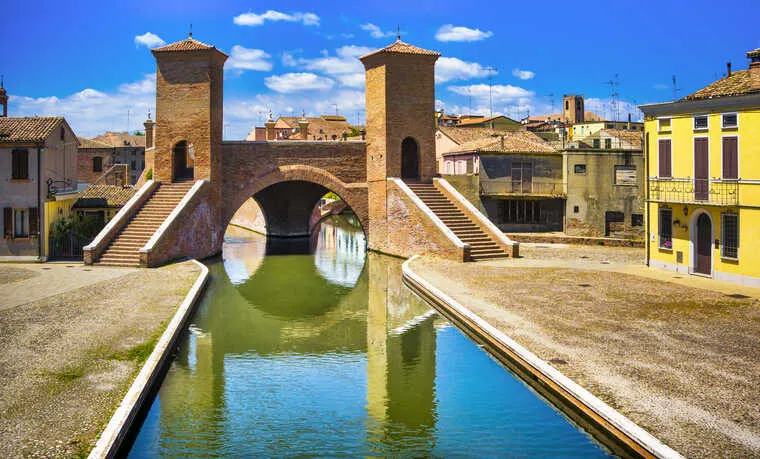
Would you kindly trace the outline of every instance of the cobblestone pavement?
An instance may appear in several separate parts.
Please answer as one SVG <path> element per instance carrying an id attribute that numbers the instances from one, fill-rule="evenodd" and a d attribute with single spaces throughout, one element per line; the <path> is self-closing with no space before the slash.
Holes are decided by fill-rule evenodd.
<path id="1" fill-rule="evenodd" d="M 616 409 L 687 457 L 760 457 L 760 345 L 760 290 L 651 269 L 630 260 L 639 260 L 643 250 L 556 246 L 544 247 L 521 247 L 524 259 L 462 264 L 431 258 L 417 259 L 411 267 L 419 274 L 518 342 Z M 539 253 L 544 259 L 528 258 Z"/>
<path id="2" fill-rule="evenodd" d="M 134 377 L 200 272 L 191 261 L 155 269 L 86 268 L 79 264 L 0 265 L 0 431 L 0 457 L 34 456 L 53 457 L 87 455 L 126 392 Z"/>

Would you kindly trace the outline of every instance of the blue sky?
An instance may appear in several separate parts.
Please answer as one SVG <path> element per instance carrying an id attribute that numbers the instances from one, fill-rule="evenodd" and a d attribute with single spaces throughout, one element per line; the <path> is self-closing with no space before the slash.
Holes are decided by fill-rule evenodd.
<path id="1" fill-rule="evenodd" d="M 195 37 L 232 55 L 225 68 L 225 138 L 243 138 L 254 124 L 261 124 L 267 110 L 283 115 L 305 111 L 311 116 L 338 111 L 353 122 L 364 119 L 363 69 L 354 57 L 393 42 L 398 24 L 404 41 L 443 53 L 437 68 L 437 105 L 452 113 L 489 113 L 488 68 L 493 66 L 493 111 L 515 117 L 551 112 L 551 93 L 558 111 L 562 93 L 585 93 L 588 109 L 609 117 L 609 82 L 618 74 L 621 118 L 637 104 L 672 100 L 672 75 L 676 75 L 681 97 L 724 75 L 727 60 L 738 70 L 748 67 L 744 52 L 760 46 L 756 19 L 760 14 L 758 0 L 738 0 L 722 9 L 713 1 L 476 2 L 413 1 L 353 2 L 237 2 L 184 0 L 180 1 L 146 1 L 96 2 L 4 1 L 4 24 L 0 31 L 0 69 L 11 97 L 9 115 L 65 115 L 79 135 L 94 136 L 108 130 L 138 129 L 154 102 L 154 60 L 147 46 L 184 39 L 192 22 Z"/>

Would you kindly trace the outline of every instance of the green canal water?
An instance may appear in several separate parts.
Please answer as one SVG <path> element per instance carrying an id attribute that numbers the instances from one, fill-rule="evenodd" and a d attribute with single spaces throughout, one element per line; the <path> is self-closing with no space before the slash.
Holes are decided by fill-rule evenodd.
<path id="1" fill-rule="evenodd" d="M 609 454 L 402 284 L 400 260 L 366 252 L 365 237 L 352 217 L 338 216 L 323 222 L 311 239 L 274 244 L 266 238 L 237 229 L 226 234 L 222 259 L 209 262 L 211 282 L 133 444 L 129 457 L 180 456 L 184 457 L 235 456 L 456 456 L 601 457 Z"/>

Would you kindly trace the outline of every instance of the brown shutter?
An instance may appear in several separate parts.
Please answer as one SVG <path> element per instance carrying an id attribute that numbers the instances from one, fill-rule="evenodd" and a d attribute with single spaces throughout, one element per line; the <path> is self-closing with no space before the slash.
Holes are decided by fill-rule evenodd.
<path id="1" fill-rule="evenodd" d="M 659 142 L 659 177 L 672 177 L 671 162 L 671 140 L 667 139 L 660 139 Z"/>
<path id="2" fill-rule="evenodd" d="M 4 238 L 8 239 L 12 239 L 13 235 L 13 209 L 9 207 L 5 207 L 3 210 Z"/>
<path id="3" fill-rule="evenodd" d="M 723 179 L 738 179 L 738 139 L 735 137 L 725 137 L 723 140 Z"/>
<path id="4" fill-rule="evenodd" d="M 37 237 L 39 228 L 38 223 L 38 207 L 29 208 L 29 237 Z"/>

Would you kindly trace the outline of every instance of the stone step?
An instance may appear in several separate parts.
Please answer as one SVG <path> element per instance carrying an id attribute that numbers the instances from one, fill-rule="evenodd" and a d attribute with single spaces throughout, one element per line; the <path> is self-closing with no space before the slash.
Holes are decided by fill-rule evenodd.
<path id="1" fill-rule="evenodd" d="M 505 254 L 505 252 L 498 247 L 494 248 L 472 248 L 470 252 L 471 256 L 481 256 L 493 254 Z"/>
<path id="2" fill-rule="evenodd" d="M 128 248 L 114 247 L 108 249 L 104 252 L 104 256 L 112 255 L 123 256 L 127 256 L 136 255 L 139 259 L 139 254 L 138 249 Z"/>

